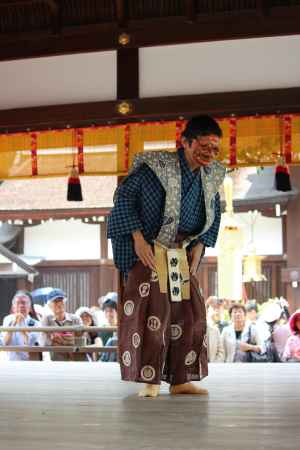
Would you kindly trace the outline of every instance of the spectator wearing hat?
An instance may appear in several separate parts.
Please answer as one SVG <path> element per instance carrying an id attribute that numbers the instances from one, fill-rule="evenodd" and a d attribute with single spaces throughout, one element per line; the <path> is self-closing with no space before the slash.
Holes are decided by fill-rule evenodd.
<path id="1" fill-rule="evenodd" d="M 118 323 L 117 308 L 117 301 L 107 297 L 103 304 L 103 309 L 107 322 L 107 326 L 112 327 L 116 327 Z M 101 338 L 104 346 L 116 346 L 118 343 L 117 336 L 116 332 L 106 332 L 104 331 L 99 333 L 99 335 Z M 101 361 L 106 362 L 117 362 L 117 353 L 115 352 L 110 353 L 104 352 L 101 356 Z"/>
<path id="2" fill-rule="evenodd" d="M 107 323 L 103 326 L 113 327 L 117 326 L 118 321 L 117 310 L 117 303 L 115 300 L 108 298 L 107 297 L 103 304 L 103 311 L 105 316 L 106 322 Z M 104 331 L 99 334 L 100 338 L 101 337 L 104 347 L 107 343 L 108 339 L 112 338 L 113 337 L 115 333 L 110 331 Z"/>
<path id="3" fill-rule="evenodd" d="M 98 326 L 97 321 L 95 316 L 93 312 L 90 308 L 86 307 L 81 307 L 77 309 L 75 314 L 83 323 L 84 326 Z M 102 340 L 98 332 L 94 331 L 89 332 L 84 332 L 84 336 L 86 340 L 86 345 L 93 347 L 102 347 L 103 345 Z M 99 354 L 95 352 L 88 354 L 89 360 L 94 361 L 98 360 Z"/>
<path id="4" fill-rule="evenodd" d="M 3 327 L 39 327 L 39 322 L 31 316 L 32 312 L 32 300 L 29 292 L 25 291 L 17 291 L 12 300 L 11 311 L 14 312 L 3 319 Z M 38 345 L 39 334 L 36 331 L 32 332 L 19 331 L 21 332 L 2 332 L 2 344 L 8 346 L 29 346 Z M 25 360 L 29 360 L 30 356 L 28 352 L 7 352 L 7 358 L 12 361 Z"/>
<path id="5" fill-rule="evenodd" d="M 52 313 L 50 315 L 46 315 L 41 322 L 42 326 L 55 326 L 58 328 L 58 332 L 46 333 L 42 333 L 41 344 L 43 346 L 62 346 L 75 345 L 75 335 L 78 336 L 78 333 L 62 331 L 59 331 L 59 327 L 68 326 L 77 326 L 82 325 L 81 319 L 76 316 L 65 311 L 65 305 L 67 301 L 67 295 L 60 289 L 53 289 L 48 296 L 47 305 L 50 309 Z M 62 352 L 51 352 L 50 356 L 53 361 L 87 361 L 87 357 L 84 353 Z M 80 336 L 83 333 L 79 333 Z"/>
<path id="6" fill-rule="evenodd" d="M 289 324 L 292 335 L 287 340 L 283 354 L 283 361 L 296 362 L 300 362 L 300 308 L 289 318 Z"/>
<path id="7" fill-rule="evenodd" d="M 279 360 L 283 362 L 283 355 L 286 344 L 288 339 L 291 334 L 290 327 L 288 323 L 282 322 L 282 318 L 286 313 L 283 308 L 280 302 L 268 302 L 267 306 L 263 310 L 262 314 L 262 318 L 268 326 L 268 330 L 269 336 L 274 345 Z"/>

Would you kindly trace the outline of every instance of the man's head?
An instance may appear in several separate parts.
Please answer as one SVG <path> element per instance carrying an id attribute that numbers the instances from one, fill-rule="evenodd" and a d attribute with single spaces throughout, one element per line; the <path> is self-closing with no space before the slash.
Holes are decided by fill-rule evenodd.
<path id="1" fill-rule="evenodd" d="M 52 311 L 54 315 L 58 320 L 62 320 L 64 319 L 65 311 L 65 302 L 67 301 L 67 297 L 65 293 L 60 289 L 52 289 L 54 290 L 49 293 L 47 304 Z"/>
<path id="2" fill-rule="evenodd" d="M 216 121 L 210 117 L 205 115 L 201 115 L 193 118 L 187 122 L 186 127 L 182 134 L 182 144 L 184 148 L 186 158 L 189 164 L 193 169 L 201 166 L 205 166 L 211 163 L 218 155 L 220 146 L 220 141 L 222 137 L 222 130 Z"/>
<path id="3" fill-rule="evenodd" d="M 17 291 L 12 300 L 12 311 L 16 314 L 21 314 L 25 316 L 25 317 L 28 316 L 31 310 L 31 299 L 30 294 L 23 291 Z"/>
<path id="4" fill-rule="evenodd" d="M 258 308 L 256 303 L 248 303 L 246 307 L 247 317 L 251 322 L 255 322 L 257 319 Z"/>
<path id="5" fill-rule="evenodd" d="M 110 326 L 116 326 L 117 322 L 117 303 L 115 300 L 111 299 L 107 299 L 103 304 L 103 310 L 106 318 Z"/>

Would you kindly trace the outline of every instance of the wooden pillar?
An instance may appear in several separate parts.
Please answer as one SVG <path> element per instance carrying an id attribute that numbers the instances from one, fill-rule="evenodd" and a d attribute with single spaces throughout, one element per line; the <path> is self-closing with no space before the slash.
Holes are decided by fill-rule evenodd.
<path id="1" fill-rule="evenodd" d="M 108 249 L 107 230 L 107 220 L 105 216 L 104 222 L 101 222 L 100 225 L 100 250 L 101 252 L 100 259 L 108 259 Z"/>
<path id="2" fill-rule="evenodd" d="M 16 283 L 16 289 L 19 290 L 25 290 L 29 291 L 33 290 L 33 285 L 29 280 L 28 282 L 28 278 L 17 278 Z"/>
<path id="3" fill-rule="evenodd" d="M 139 48 L 120 48 L 117 52 L 117 96 L 118 100 L 128 99 L 135 99 L 139 97 Z"/>
<path id="4" fill-rule="evenodd" d="M 298 196 L 288 203 L 286 222 L 286 235 L 287 257 L 287 267 L 300 267 L 300 193 Z M 291 307 L 292 311 L 300 307 L 300 284 L 297 288 L 293 288 L 290 283 L 288 283 L 287 290 L 287 299 Z M 294 166 L 290 168 L 292 186 L 300 191 L 300 166 Z"/>

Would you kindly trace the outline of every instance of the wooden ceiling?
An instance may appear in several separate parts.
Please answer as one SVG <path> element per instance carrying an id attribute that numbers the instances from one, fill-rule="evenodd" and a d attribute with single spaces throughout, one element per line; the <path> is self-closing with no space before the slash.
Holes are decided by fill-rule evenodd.
<path id="1" fill-rule="evenodd" d="M 0 0 L 0 60 L 5 60 L 103 50 L 116 49 L 120 47 L 118 40 L 120 34 L 125 31 L 131 37 L 127 47 L 137 47 L 207 41 L 264 36 L 295 34 L 300 33 L 300 0 Z"/>

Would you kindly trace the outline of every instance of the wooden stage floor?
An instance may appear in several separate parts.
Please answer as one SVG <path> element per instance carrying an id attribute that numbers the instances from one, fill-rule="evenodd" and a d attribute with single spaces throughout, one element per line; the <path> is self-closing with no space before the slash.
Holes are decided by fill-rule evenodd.
<path id="1" fill-rule="evenodd" d="M 210 376 L 201 384 L 210 390 L 210 397 L 169 397 L 167 385 L 163 385 L 161 397 L 154 399 L 143 399 L 136 396 L 136 385 L 120 381 L 118 364 L 111 363 L 93 363 L 1 362 L 0 367 L 0 450 L 87 450 L 91 449 L 120 450 L 211 450 L 231 450 L 266 449 L 295 450 L 300 448 L 300 364 L 220 364 L 210 365 Z"/>

